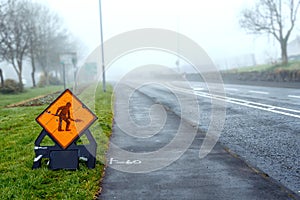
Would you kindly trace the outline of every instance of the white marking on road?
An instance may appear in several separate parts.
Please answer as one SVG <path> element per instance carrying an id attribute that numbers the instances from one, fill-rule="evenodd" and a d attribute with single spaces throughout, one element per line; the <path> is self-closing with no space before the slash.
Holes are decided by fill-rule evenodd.
<path id="1" fill-rule="evenodd" d="M 232 91 L 240 91 L 238 89 L 234 88 L 225 88 L 225 90 Z"/>
<path id="2" fill-rule="evenodd" d="M 120 165 L 137 165 L 142 163 L 142 161 L 138 160 L 131 160 L 133 161 L 129 160 L 124 160 L 120 161 L 116 159 L 112 158 L 110 158 L 110 160 L 109 164 L 111 165 L 115 164 Z"/>
<path id="3" fill-rule="evenodd" d="M 175 87 L 171 85 L 168 86 L 172 87 L 178 91 L 191 94 L 195 94 L 195 95 L 207 98 L 209 98 L 228 102 L 229 103 L 236 104 L 248 107 L 262 110 L 278 114 L 280 114 L 292 117 L 299 118 L 300 120 L 300 110 L 291 109 L 265 104 L 248 101 L 246 100 L 233 98 L 219 95 L 214 95 L 206 92 L 202 92 L 192 91 L 176 87 Z"/>
<path id="4" fill-rule="evenodd" d="M 288 97 L 293 98 L 299 98 L 300 100 L 300 96 L 292 95 L 288 95 Z"/>
<path id="5" fill-rule="evenodd" d="M 198 91 L 197 95 L 200 96 L 213 98 L 219 100 L 225 101 L 231 103 L 240 105 L 244 106 L 258 109 L 266 111 L 284 115 L 292 117 L 299 118 L 300 120 L 300 115 L 298 114 L 293 114 L 296 113 L 300 113 L 300 110 L 297 110 L 280 107 L 264 104 L 258 103 L 240 99 L 232 98 L 228 97 L 224 98 L 224 96 L 213 95 L 201 94 Z"/>
<path id="6" fill-rule="evenodd" d="M 269 92 L 259 91 L 249 90 L 251 91 L 247 91 L 251 93 L 261 94 L 265 94 L 265 95 L 269 94 Z"/>
<path id="7" fill-rule="evenodd" d="M 205 89 L 201 87 L 199 88 L 193 87 L 193 90 L 198 91 L 204 90 Z"/>

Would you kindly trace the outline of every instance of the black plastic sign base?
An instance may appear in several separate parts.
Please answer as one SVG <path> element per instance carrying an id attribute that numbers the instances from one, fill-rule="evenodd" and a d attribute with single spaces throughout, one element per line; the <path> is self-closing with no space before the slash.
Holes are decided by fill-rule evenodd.
<path id="1" fill-rule="evenodd" d="M 50 160 L 49 165 L 50 169 L 56 170 L 61 169 L 74 170 L 78 169 L 79 164 L 78 159 L 78 151 L 76 150 L 67 150 L 63 151 L 51 151 L 50 154 Z"/>
<path id="2" fill-rule="evenodd" d="M 32 169 L 36 169 L 41 167 L 42 158 L 49 158 L 49 168 L 52 170 L 64 169 L 71 170 L 75 170 L 79 168 L 79 159 L 84 160 L 86 164 L 89 169 L 95 168 L 96 158 L 95 159 L 96 153 L 97 145 L 95 140 L 90 131 L 88 129 L 82 134 L 86 134 L 87 138 L 90 143 L 85 145 L 77 145 L 76 142 L 81 137 L 79 137 L 66 149 L 64 149 L 51 138 L 55 144 L 54 146 L 39 146 L 45 137 L 48 133 L 44 129 L 40 134 L 36 140 L 34 150 L 36 155 L 33 164 Z"/>

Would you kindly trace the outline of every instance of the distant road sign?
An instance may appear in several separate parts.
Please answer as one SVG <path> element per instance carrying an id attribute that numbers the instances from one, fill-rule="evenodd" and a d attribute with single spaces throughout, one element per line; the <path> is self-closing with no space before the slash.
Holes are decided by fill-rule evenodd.
<path id="1" fill-rule="evenodd" d="M 36 120 L 47 132 L 64 150 L 82 133 L 97 119 L 96 115 L 89 110 L 71 91 L 67 89 L 36 118 Z"/>
<path id="2" fill-rule="evenodd" d="M 59 55 L 59 57 L 61 64 L 68 65 L 75 64 L 75 60 L 77 63 L 77 60 L 76 53 L 71 52 L 69 53 L 64 53 Z"/>

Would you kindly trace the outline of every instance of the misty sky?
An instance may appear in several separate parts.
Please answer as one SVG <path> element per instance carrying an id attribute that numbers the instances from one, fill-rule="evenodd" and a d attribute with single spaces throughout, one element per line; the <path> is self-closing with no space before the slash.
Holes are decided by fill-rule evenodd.
<path id="1" fill-rule="evenodd" d="M 122 33 L 128 31 L 141 28 L 161 28 L 176 31 L 188 37 L 198 43 L 216 63 L 227 63 L 231 64 L 233 60 L 247 60 L 251 54 L 255 54 L 257 63 L 266 62 L 267 59 L 275 59 L 280 53 L 277 43 L 272 37 L 248 35 L 239 25 L 239 20 L 241 9 L 254 5 L 252 0 L 228 0 L 224 1 L 218 0 L 212 0 L 208 1 L 200 0 L 118 0 L 102 0 L 103 21 L 104 41 L 114 36 Z M 84 42 L 90 52 L 100 44 L 99 11 L 98 0 L 42 0 L 56 11 L 63 17 L 68 28 L 79 38 Z M 300 33 L 300 28 L 296 29 L 290 39 L 294 39 L 297 33 L 296 32 Z"/>
<path id="2" fill-rule="evenodd" d="M 261 63 L 265 62 L 269 59 L 274 59 L 280 55 L 280 51 L 277 43 L 272 37 L 248 35 L 245 30 L 241 29 L 239 25 L 239 19 L 241 10 L 253 5 L 254 0 L 227 0 L 225 1 L 219 0 L 117 0 L 102 0 L 103 22 L 104 41 L 116 35 L 136 29 L 145 28 L 160 28 L 167 29 L 178 32 L 188 37 L 198 43 L 207 53 L 212 60 L 222 69 L 239 66 L 233 63 L 239 60 L 247 60 L 251 54 L 255 54 L 257 63 Z M 35 0 L 44 3 L 56 11 L 63 18 L 65 23 L 72 33 L 84 43 L 86 47 L 86 55 L 93 51 L 100 43 L 99 12 L 99 0 Z M 290 39 L 290 41 L 300 34 L 299 21 Z M 175 65 L 176 58 L 164 55 L 170 63 L 162 63 L 168 65 L 168 64 Z M 149 64 L 151 61 L 144 63 L 136 62 L 136 65 Z M 127 62 L 130 62 L 135 58 L 128 56 Z M 154 58 L 149 54 L 148 60 Z"/>
<path id="3" fill-rule="evenodd" d="M 194 40 L 207 51 L 210 56 L 218 58 L 244 53 L 252 53 L 253 49 L 260 48 L 261 51 L 267 50 L 260 43 L 274 43 L 273 39 L 267 40 L 266 37 L 259 37 L 246 34 L 239 26 L 238 22 L 241 9 L 252 5 L 252 0 L 228 0 L 224 1 L 216 0 L 206 1 L 202 0 L 150 0 L 102 0 L 104 40 L 123 32 L 139 28 L 163 28 L 177 31 L 189 37 Z M 99 34 L 99 25 L 98 0 L 44 0 L 62 16 L 69 28 L 91 48 L 95 47 L 100 43 Z"/>

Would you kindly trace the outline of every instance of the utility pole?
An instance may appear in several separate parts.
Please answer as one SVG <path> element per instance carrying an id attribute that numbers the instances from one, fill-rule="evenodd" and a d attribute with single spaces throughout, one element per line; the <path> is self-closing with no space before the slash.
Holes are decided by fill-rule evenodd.
<path id="1" fill-rule="evenodd" d="M 101 52 L 102 56 L 101 54 L 102 60 L 102 70 L 103 92 L 106 92 L 106 87 L 105 72 L 105 66 L 104 53 L 103 38 L 103 33 L 102 18 L 102 13 L 101 0 L 99 0 L 99 7 L 100 23 L 100 30 L 101 46 Z"/>

